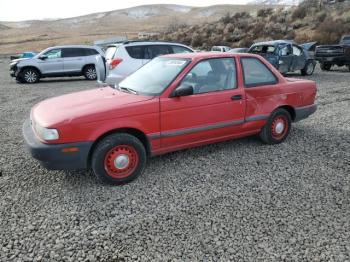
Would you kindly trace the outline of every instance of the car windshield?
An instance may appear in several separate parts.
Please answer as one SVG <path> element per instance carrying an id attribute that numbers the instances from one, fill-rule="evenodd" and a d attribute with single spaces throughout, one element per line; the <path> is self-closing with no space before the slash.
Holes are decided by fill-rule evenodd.
<path id="1" fill-rule="evenodd" d="M 154 59 L 126 78 L 119 84 L 119 88 L 130 91 L 134 93 L 138 93 L 144 95 L 158 95 L 162 93 L 185 67 L 189 63 L 189 59 L 167 58 L 159 57 Z"/>
<path id="2" fill-rule="evenodd" d="M 343 43 L 346 44 L 350 44 L 350 36 L 346 37 L 343 38 Z"/>

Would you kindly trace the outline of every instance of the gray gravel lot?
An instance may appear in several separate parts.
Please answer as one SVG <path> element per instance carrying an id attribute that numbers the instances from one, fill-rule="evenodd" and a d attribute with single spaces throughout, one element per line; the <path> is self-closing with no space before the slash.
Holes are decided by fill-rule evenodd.
<path id="1" fill-rule="evenodd" d="M 228 261 L 350 261 L 350 72 L 345 71 L 322 72 L 318 69 L 310 79 L 317 81 L 319 90 L 318 95 L 319 108 L 315 115 L 304 121 L 294 124 L 290 137 L 282 144 L 275 146 L 264 145 L 255 137 L 246 138 L 173 153 L 151 159 L 143 175 L 132 183 L 121 187 L 113 187 L 100 184 L 89 171 L 69 172 L 45 170 L 26 152 L 21 132 L 22 123 L 35 103 L 49 97 L 94 87 L 96 83 L 75 79 L 47 80 L 35 85 L 17 85 L 9 76 L 7 60 L 0 60 L 0 132 L 1 136 L 0 157 L 0 261 L 127 261 L 131 260 Z"/>

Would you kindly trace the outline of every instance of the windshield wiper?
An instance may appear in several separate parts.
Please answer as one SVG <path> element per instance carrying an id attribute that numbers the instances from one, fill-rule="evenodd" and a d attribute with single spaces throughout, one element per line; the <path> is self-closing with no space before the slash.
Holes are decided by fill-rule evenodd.
<path id="1" fill-rule="evenodd" d="M 119 90 L 122 91 L 124 91 L 125 93 L 125 91 L 129 93 L 136 94 L 137 96 L 138 92 L 137 91 L 130 88 L 124 87 L 120 87 L 119 85 Z"/>

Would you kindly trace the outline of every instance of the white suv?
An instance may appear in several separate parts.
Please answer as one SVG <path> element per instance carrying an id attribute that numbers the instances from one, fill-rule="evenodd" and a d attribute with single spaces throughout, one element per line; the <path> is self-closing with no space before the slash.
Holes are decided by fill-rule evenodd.
<path id="1" fill-rule="evenodd" d="M 49 77 L 74 76 L 79 76 L 83 75 L 87 80 L 96 80 L 97 76 L 95 66 L 95 56 L 98 55 L 104 56 L 102 49 L 96 46 L 73 45 L 71 46 L 57 46 L 46 49 L 32 58 L 26 59 L 19 59 L 11 61 L 10 70 L 11 77 L 15 77 L 18 82 L 27 83 L 34 83 L 39 82 L 40 78 Z"/>
<path id="2" fill-rule="evenodd" d="M 169 42 L 153 41 L 128 41 L 126 42 L 110 45 L 107 48 L 105 54 L 106 61 L 107 75 L 105 82 L 110 85 L 115 85 L 122 81 L 126 77 L 141 67 L 155 57 L 162 55 L 168 54 L 179 53 L 185 53 L 194 52 L 194 50 L 187 46 L 181 44 Z"/>

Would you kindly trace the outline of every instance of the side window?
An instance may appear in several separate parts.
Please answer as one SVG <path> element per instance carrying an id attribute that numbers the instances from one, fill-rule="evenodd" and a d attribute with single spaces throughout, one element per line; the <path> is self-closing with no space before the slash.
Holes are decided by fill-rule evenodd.
<path id="1" fill-rule="evenodd" d="M 174 46 L 171 46 L 172 50 L 172 53 L 189 53 L 193 52 L 189 49 L 181 46 L 172 45 Z"/>
<path id="2" fill-rule="evenodd" d="M 153 45 L 151 46 L 146 46 L 145 49 L 145 59 L 152 59 L 158 56 L 159 56 L 172 53 L 172 51 L 169 46 L 165 45 Z"/>
<path id="3" fill-rule="evenodd" d="M 266 65 L 262 63 L 259 59 L 248 57 L 250 58 L 245 57 L 247 58 L 241 58 L 241 61 L 243 69 L 244 82 L 246 87 L 253 87 L 257 86 L 275 84 L 277 83 L 277 79 L 275 75 L 268 69 Z"/>
<path id="4" fill-rule="evenodd" d="M 78 57 L 85 56 L 85 54 L 84 49 L 80 48 L 66 48 L 62 49 L 62 57 L 65 58 L 74 57 Z"/>
<path id="5" fill-rule="evenodd" d="M 283 56 L 287 56 L 291 54 L 290 46 L 288 45 L 284 45 L 286 46 L 282 46 L 280 50 L 280 55 Z"/>
<path id="6" fill-rule="evenodd" d="M 135 59 L 144 59 L 144 46 L 127 46 L 129 47 L 125 47 L 130 57 L 134 58 Z"/>
<path id="7" fill-rule="evenodd" d="M 236 66 L 234 58 L 216 58 L 214 59 L 210 59 L 199 62 L 184 78 L 181 84 L 190 85 L 194 88 L 194 94 L 198 94 L 231 89 L 237 88 L 236 70 Z"/>
<path id="8" fill-rule="evenodd" d="M 47 56 L 48 59 L 55 59 L 63 57 L 61 56 L 61 52 L 62 54 L 61 49 L 53 49 L 49 51 L 44 54 L 46 56 Z"/>
<path id="9" fill-rule="evenodd" d="M 299 47 L 295 46 L 293 46 L 293 55 L 299 56 L 302 55 L 302 51 Z"/>
<path id="10" fill-rule="evenodd" d="M 85 53 L 85 56 L 88 56 L 100 54 L 94 49 L 84 49 Z"/>

